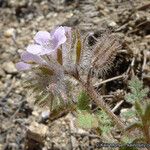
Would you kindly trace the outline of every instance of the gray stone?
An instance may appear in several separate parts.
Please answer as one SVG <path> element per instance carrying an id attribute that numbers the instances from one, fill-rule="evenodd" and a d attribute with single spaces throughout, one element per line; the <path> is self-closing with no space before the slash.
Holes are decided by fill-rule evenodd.
<path id="1" fill-rule="evenodd" d="M 17 73 L 17 70 L 14 63 L 12 62 L 6 62 L 3 64 L 3 68 L 7 73 L 12 74 L 13 74 Z"/>
<path id="2" fill-rule="evenodd" d="M 3 69 L 1 67 L 0 70 L 0 77 L 4 77 L 5 75 L 5 73 Z"/>
<path id="3" fill-rule="evenodd" d="M 28 129 L 27 133 L 27 137 L 30 139 L 34 140 L 40 143 L 44 141 L 42 140 L 44 140 L 46 136 L 48 131 L 48 127 L 46 125 L 40 124 L 36 122 L 32 122 Z"/>

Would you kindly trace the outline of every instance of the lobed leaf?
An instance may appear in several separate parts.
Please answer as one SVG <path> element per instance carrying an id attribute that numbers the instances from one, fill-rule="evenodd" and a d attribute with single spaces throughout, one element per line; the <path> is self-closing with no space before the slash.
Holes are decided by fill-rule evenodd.
<path id="1" fill-rule="evenodd" d="M 140 120 L 143 116 L 143 109 L 139 103 L 140 102 L 135 101 L 135 108 L 137 112 L 138 116 L 139 114 Z"/>
<path id="2" fill-rule="evenodd" d="M 77 120 L 77 124 L 79 127 L 87 129 L 96 128 L 98 127 L 98 120 L 91 114 L 86 111 L 80 111 L 78 114 Z"/>

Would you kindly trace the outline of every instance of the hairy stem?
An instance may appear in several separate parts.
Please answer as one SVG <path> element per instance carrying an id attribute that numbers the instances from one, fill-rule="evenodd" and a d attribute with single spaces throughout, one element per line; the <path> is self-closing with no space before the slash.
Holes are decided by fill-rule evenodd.
<path id="1" fill-rule="evenodd" d="M 124 125 L 123 122 L 113 113 L 109 107 L 99 95 L 98 95 L 93 87 L 89 85 L 87 87 L 87 84 L 85 83 L 80 79 L 78 80 L 89 95 L 96 104 L 96 105 L 107 113 L 113 121 L 118 127 L 121 131 L 124 131 L 125 127 L 125 123 Z"/>
<path id="2" fill-rule="evenodd" d="M 150 137 L 149 130 L 149 126 L 143 124 L 143 133 L 145 137 L 147 145 L 148 144 L 150 143 Z M 150 150 L 150 148 L 148 149 Z"/>

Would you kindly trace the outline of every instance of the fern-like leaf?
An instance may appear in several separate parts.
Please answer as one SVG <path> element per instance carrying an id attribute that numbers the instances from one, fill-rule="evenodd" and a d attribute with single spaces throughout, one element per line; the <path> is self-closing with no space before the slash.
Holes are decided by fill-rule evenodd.
<path id="1" fill-rule="evenodd" d="M 91 114 L 86 111 L 78 111 L 77 121 L 77 125 L 82 128 L 87 129 L 97 128 L 98 126 L 98 122 L 97 118 L 93 117 L 95 116 Z"/>
<path id="2" fill-rule="evenodd" d="M 136 101 L 142 101 L 144 97 L 146 97 L 149 90 L 147 89 L 149 88 L 144 88 L 143 90 L 143 83 L 144 82 L 140 81 L 136 76 L 130 80 L 129 85 L 130 90 L 131 88 L 131 93 L 128 93 L 125 97 L 125 99 L 129 102 L 134 103 Z"/>
<path id="3" fill-rule="evenodd" d="M 99 127 L 102 133 L 102 135 L 105 135 L 111 131 L 112 127 L 112 122 L 108 115 L 103 111 L 101 110 L 102 111 L 98 111 L 96 114 L 98 118 L 99 122 Z"/>
<path id="4" fill-rule="evenodd" d="M 138 101 L 135 101 L 135 108 L 140 119 L 141 118 L 143 117 L 143 110 L 141 106 Z"/>

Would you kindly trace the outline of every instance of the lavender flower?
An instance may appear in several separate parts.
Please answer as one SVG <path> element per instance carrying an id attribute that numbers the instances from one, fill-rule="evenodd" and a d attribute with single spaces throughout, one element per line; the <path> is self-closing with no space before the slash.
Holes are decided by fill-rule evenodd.
<path id="1" fill-rule="evenodd" d="M 40 56 L 41 55 L 49 54 L 54 51 L 58 49 L 58 48 L 61 44 L 65 43 L 66 39 L 64 26 L 63 28 L 62 26 L 55 29 L 55 30 L 50 33 L 46 31 L 40 31 L 35 35 L 34 39 L 36 43 L 37 44 L 30 45 L 27 47 L 27 51 L 30 53 Z"/>
<path id="2" fill-rule="evenodd" d="M 50 33 L 46 31 L 40 31 L 36 34 L 34 38 L 35 44 L 32 44 L 27 47 L 27 51 L 21 54 L 21 59 L 22 61 L 16 64 L 16 68 L 19 70 L 26 70 L 31 69 L 31 64 L 34 63 L 42 65 L 40 64 L 46 64 L 46 61 L 41 57 L 44 55 L 55 55 L 56 52 L 59 47 L 66 42 L 66 37 L 65 33 L 68 32 L 69 28 L 67 27 L 63 27 L 61 26 L 57 28 Z"/>
<path id="3" fill-rule="evenodd" d="M 19 62 L 16 64 L 16 68 L 21 71 L 23 70 L 27 70 L 31 69 L 31 65 L 23 62 Z"/>

